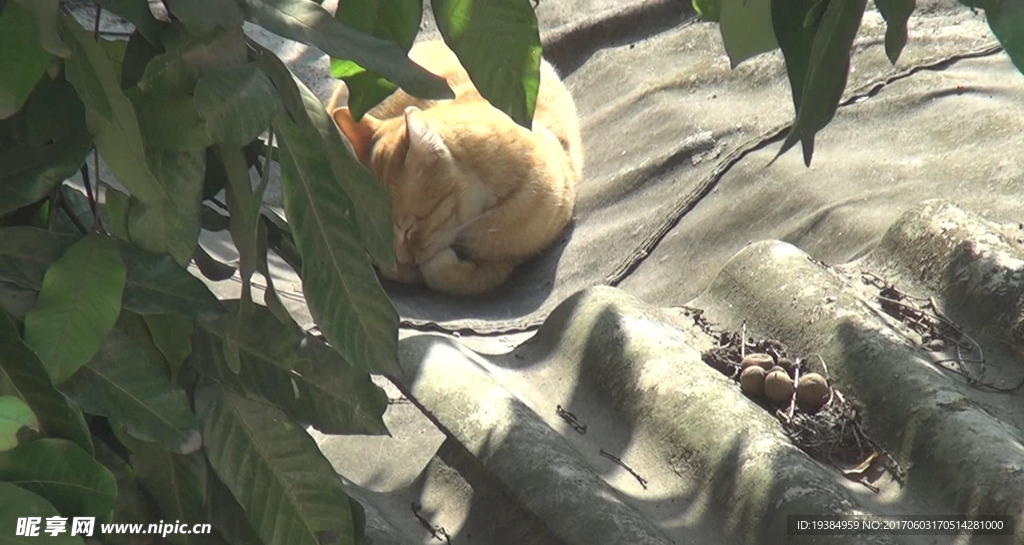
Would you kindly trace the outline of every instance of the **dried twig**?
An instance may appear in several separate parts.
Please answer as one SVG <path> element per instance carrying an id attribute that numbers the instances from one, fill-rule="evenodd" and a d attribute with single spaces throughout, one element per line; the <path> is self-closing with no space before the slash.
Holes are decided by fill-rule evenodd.
<path id="1" fill-rule="evenodd" d="M 631 474 L 640 484 L 645 490 L 648 488 L 648 481 L 630 467 L 620 458 L 600 448 L 600 454 L 605 457 L 611 460 Z"/>

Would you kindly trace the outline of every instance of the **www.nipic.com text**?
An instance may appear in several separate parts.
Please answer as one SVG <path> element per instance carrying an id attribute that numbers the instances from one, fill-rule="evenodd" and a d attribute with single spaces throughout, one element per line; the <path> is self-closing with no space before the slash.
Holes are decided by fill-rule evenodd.
<path id="1" fill-rule="evenodd" d="M 45 528 L 41 517 L 18 517 L 16 531 L 16 536 L 39 536 L 45 534 L 55 536 L 67 533 L 73 536 L 81 536 L 90 537 L 95 534 L 95 517 L 76 517 L 71 520 L 70 529 L 68 523 L 68 518 L 62 517 L 51 517 L 45 519 Z M 158 535 L 165 537 L 172 534 L 210 534 L 212 529 L 210 524 L 198 524 L 190 525 L 179 522 L 167 523 L 161 521 L 160 523 L 144 524 L 100 524 L 100 533 L 104 535 L 111 534 L 135 534 Z"/>

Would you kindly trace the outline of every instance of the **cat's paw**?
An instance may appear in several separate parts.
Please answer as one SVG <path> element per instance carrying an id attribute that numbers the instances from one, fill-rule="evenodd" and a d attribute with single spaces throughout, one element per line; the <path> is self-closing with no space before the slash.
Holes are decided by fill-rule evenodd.
<path id="1" fill-rule="evenodd" d="M 378 270 L 381 276 L 389 280 L 406 284 L 420 285 L 424 284 L 424 280 L 423 276 L 418 268 L 414 266 L 403 265 L 399 264 L 396 268 L 392 269 L 378 266 Z"/>
<path id="2" fill-rule="evenodd" d="M 451 275 L 453 270 L 459 266 L 459 259 L 456 253 L 451 247 L 447 247 L 439 252 L 428 261 L 420 266 L 420 271 L 424 279 L 428 285 L 432 285 L 446 281 Z"/>

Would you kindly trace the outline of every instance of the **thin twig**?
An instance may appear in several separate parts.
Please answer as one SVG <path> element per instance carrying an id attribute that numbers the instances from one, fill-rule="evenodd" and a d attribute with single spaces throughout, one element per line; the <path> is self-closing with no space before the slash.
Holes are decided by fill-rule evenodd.
<path id="1" fill-rule="evenodd" d="M 94 41 L 99 41 L 99 29 L 102 10 L 102 7 L 98 1 L 95 4 L 95 12 L 93 34 L 94 32 Z"/>
<path id="2" fill-rule="evenodd" d="M 599 451 L 601 455 L 611 460 L 631 474 L 640 484 L 645 490 L 648 488 L 648 481 L 628 465 L 620 458 L 601 449 Z"/>
<path id="3" fill-rule="evenodd" d="M 93 191 L 87 166 L 83 164 L 81 172 L 88 202 L 93 216 L 93 228 L 94 232 L 103 233 L 105 230 L 99 212 L 96 199 Z M 94 146 L 93 150 L 94 164 L 94 173 L 95 171 L 99 181 L 98 156 L 98 152 Z"/>

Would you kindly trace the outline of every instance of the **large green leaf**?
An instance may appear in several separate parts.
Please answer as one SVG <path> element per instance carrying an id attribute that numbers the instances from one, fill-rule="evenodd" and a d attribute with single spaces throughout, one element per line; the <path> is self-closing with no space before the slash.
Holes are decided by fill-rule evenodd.
<path id="1" fill-rule="evenodd" d="M 159 505 L 163 517 L 167 520 L 187 521 L 190 525 L 206 522 L 207 463 L 201 452 L 184 455 L 169 452 L 152 443 L 129 440 L 125 443 L 131 454 L 131 461 L 134 471 L 143 485 Z M 202 534 L 173 534 L 168 536 L 170 541 L 180 544 L 205 543 Z"/>
<path id="2" fill-rule="evenodd" d="M 37 357 L 20 339 L 16 326 L 5 313 L 0 312 L 0 394 L 17 396 L 29 406 L 38 418 L 41 431 L 47 436 L 66 439 L 74 442 L 89 453 L 93 451 L 92 440 L 81 411 L 70 404 L 65 396 L 55 389 Z"/>
<path id="3" fill-rule="evenodd" d="M 916 0 L 876 0 L 876 6 L 886 22 L 885 49 L 890 62 L 895 64 L 907 42 L 908 36 L 907 22 L 916 6 Z"/>
<path id="4" fill-rule="evenodd" d="M 105 52 L 100 42 L 94 39 L 91 32 L 83 28 L 69 15 L 63 15 L 61 19 L 63 34 L 72 50 L 72 56 L 66 63 L 67 76 L 87 107 L 87 121 L 91 130 L 95 133 L 95 144 L 113 173 L 136 197 L 149 202 L 158 201 L 163 195 L 163 190 L 149 168 L 136 115 L 132 105 L 121 89 L 119 69 Z"/>
<path id="5" fill-rule="evenodd" d="M 3 77 L 0 81 L 0 119 L 6 119 L 20 110 L 50 62 L 50 56 L 39 43 L 34 22 L 29 11 L 17 2 L 11 2 L 0 14 L 0 73 Z"/>
<path id="6" fill-rule="evenodd" d="M 1024 4 L 1018 1 L 996 0 L 960 0 L 960 3 L 973 8 L 984 8 L 988 24 L 1005 51 L 1019 71 L 1024 72 Z"/>
<path id="7" fill-rule="evenodd" d="M 189 317 L 198 317 L 221 314 L 224 310 L 221 304 L 205 284 L 180 266 L 169 256 L 152 254 L 124 244 L 121 249 L 128 274 L 123 304 L 126 309 L 141 315 L 172 313 Z"/>
<path id="8" fill-rule="evenodd" d="M 205 34 L 218 27 L 231 28 L 239 27 L 243 21 L 243 15 L 238 3 L 233 0 L 166 0 L 166 4 L 172 14 L 181 21 L 191 31 L 197 34 Z"/>
<path id="9" fill-rule="evenodd" d="M 278 89 L 289 115 L 307 135 L 308 141 L 320 147 L 318 152 L 330 162 L 331 176 L 343 192 L 353 201 L 355 215 L 361 241 L 375 262 L 387 267 L 394 266 L 393 231 L 389 196 L 384 188 L 358 161 L 349 150 L 340 132 L 317 98 L 305 85 L 295 80 L 279 58 L 254 44 L 260 53 L 259 62 Z M 308 130 L 311 125 L 320 135 L 319 140 Z"/>
<path id="10" fill-rule="evenodd" d="M 131 22 L 145 39 L 151 44 L 160 45 L 160 24 L 153 15 L 149 8 L 148 3 L 137 0 L 98 0 L 101 7 Z"/>
<path id="11" fill-rule="evenodd" d="M 355 369 L 320 341 L 305 334 L 293 323 L 283 325 L 266 307 L 258 306 L 246 315 L 239 329 L 243 333 L 235 339 L 222 335 L 227 323 L 195 331 L 192 367 L 202 374 L 242 394 L 259 395 L 278 406 L 290 416 L 325 433 L 334 434 L 383 434 L 388 432 L 381 417 L 387 406 L 387 396 L 364 371 Z M 241 363 L 240 372 L 236 374 L 227 367 L 221 346 L 224 342 L 233 343 L 240 356 Z"/>
<path id="12" fill-rule="evenodd" d="M 204 450 L 217 475 L 245 510 L 249 521 L 266 545 L 318 545 L 322 543 L 353 545 L 353 528 L 348 500 L 339 477 L 303 428 L 271 405 L 247 399 L 214 386 L 206 386 L 196 394 L 196 407 L 206 441 Z"/>
<path id="13" fill-rule="evenodd" d="M 822 16 L 814 38 L 795 122 L 776 157 L 784 153 L 798 142 L 802 143 L 804 164 L 809 167 L 813 153 L 815 134 L 827 125 L 834 116 L 845 88 L 849 72 L 851 49 L 866 7 L 866 0 L 830 0 Z"/>
<path id="14" fill-rule="evenodd" d="M 43 78 L 21 111 L 10 121 L 25 128 L 18 135 L 19 145 L 9 147 L 0 151 L 0 216 L 45 198 L 53 188 L 78 171 L 92 143 L 92 137 L 86 126 L 83 106 L 73 87 L 63 79 L 53 80 Z"/>
<path id="15" fill-rule="evenodd" d="M 200 233 L 200 214 L 202 198 L 202 188 L 205 171 L 205 152 L 200 150 L 187 152 L 164 151 L 151 149 L 146 153 L 152 171 L 167 190 L 167 195 L 152 203 L 132 199 L 127 220 L 127 226 L 130 240 L 147 251 L 158 254 L 169 254 L 181 266 L 187 266 L 194 252 Z"/>
<path id="16" fill-rule="evenodd" d="M 811 58 L 811 53 L 820 18 L 810 16 L 811 12 L 824 6 L 823 0 L 773 0 L 771 19 L 776 37 L 784 57 L 794 105 L 794 114 L 799 111 Z M 809 26 L 804 22 L 814 23 Z"/>
<path id="17" fill-rule="evenodd" d="M 39 429 L 39 422 L 32 410 L 26 403 L 17 397 L 9 395 L 0 395 L 0 451 L 6 451 L 16 447 L 19 443 L 18 434 L 22 428 Z"/>
<path id="18" fill-rule="evenodd" d="M 0 481 L 0 534 L 3 545 L 37 545 L 44 542 L 48 545 L 83 545 L 82 537 L 72 536 L 68 533 L 59 534 L 53 537 L 43 532 L 45 528 L 45 519 L 53 517 L 66 516 L 55 509 L 53 505 L 41 496 L 10 483 Z M 19 521 L 24 518 L 33 518 L 38 519 L 39 523 L 35 530 L 35 535 L 17 536 Z"/>
<path id="19" fill-rule="evenodd" d="M 359 240 L 359 232 L 353 222 L 354 212 L 352 202 L 334 179 L 330 161 L 322 153 L 320 136 L 295 124 L 282 115 L 275 124 L 280 136 L 282 179 L 285 209 L 303 260 L 302 277 L 304 290 L 311 313 L 326 338 L 347 360 L 364 369 L 390 372 L 397 369 L 397 336 L 398 316 L 381 287 Z"/>
<path id="20" fill-rule="evenodd" d="M 399 44 L 405 52 L 409 51 L 418 32 L 422 16 L 423 2 L 419 0 L 368 0 L 360 2 L 342 2 L 334 14 L 336 19 L 353 28 Z M 366 71 L 353 61 L 342 59 L 331 59 L 330 70 L 333 77 L 343 77 L 348 89 L 348 105 L 354 116 L 358 118 L 396 90 L 397 86 L 379 74 L 373 71 Z"/>
<path id="21" fill-rule="evenodd" d="M 59 0 L 16 0 L 31 11 L 37 25 L 39 40 L 43 47 L 51 54 L 65 58 L 69 57 L 71 53 L 67 46 L 61 41 L 58 29 L 58 18 Z"/>
<path id="22" fill-rule="evenodd" d="M 208 471 L 207 486 L 207 518 L 222 536 L 233 545 L 265 545 L 246 518 L 245 510 L 238 503 L 230 491 L 213 473 L 212 468 Z"/>
<path id="23" fill-rule="evenodd" d="M 438 27 L 445 41 L 456 54 L 479 92 L 493 105 L 507 114 L 517 123 L 527 128 L 531 127 L 538 89 L 541 58 L 541 47 L 537 20 L 530 0 L 433 0 L 431 4 Z"/>
<path id="24" fill-rule="evenodd" d="M 752 57 L 778 48 L 772 24 L 772 0 L 722 0 L 720 15 L 720 29 L 725 49 L 730 59 L 731 67 L 734 68 L 743 61 Z"/>
<path id="25" fill-rule="evenodd" d="M 77 242 L 49 267 L 43 280 L 37 305 L 27 315 L 25 321 L 25 341 L 37 354 L 52 380 L 57 384 L 72 374 L 95 354 L 119 316 L 126 277 L 125 267 L 115 241 L 99 236 L 88 236 Z"/>
<path id="26" fill-rule="evenodd" d="M 192 352 L 192 346 L 191 342 L 195 321 L 186 317 L 172 314 L 155 314 L 143 316 L 153 341 L 153 342 L 163 355 L 167 362 L 171 373 L 171 381 L 175 380 L 181 367 Z"/>
<path id="27" fill-rule="evenodd" d="M 274 86 L 255 62 L 206 72 L 198 81 L 195 91 L 195 103 L 206 124 L 210 137 L 219 144 L 241 146 L 249 143 L 268 128 L 271 120 L 281 107 Z"/>
<path id="28" fill-rule="evenodd" d="M 148 329 L 139 317 L 126 313 L 91 360 L 59 387 L 87 412 L 107 417 L 113 422 L 124 425 L 132 436 L 147 441 L 155 441 L 171 451 L 186 454 L 193 452 L 201 447 L 202 441 L 185 392 L 171 381 L 161 353 L 149 338 Z"/>
<path id="29" fill-rule="evenodd" d="M 233 147 L 220 147 L 218 152 L 228 180 L 226 196 L 230 215 L 229 225 L 233 242 L 238 250 L 239 256 L 242 287 L 242 298 L 245 303 L 251 303 L 251 279 L 256 269 L 258 260 L 255 221 L 255 216 L 250 205 L 254 197 L 247 165 L 240 150 Z"/>
<path id="30" fill-rule="evenodd" d="M 161 520 L 159 510 L 140 483 L 132 467 L 128 464 L 124 449 L 119 446 L 118 453 L 104 441 L 97 441 L 95 459 L 112 473 L 116 480 L 117 490 L 117 498 L 109 521 L 114 524 L 147 524 L 152 521 Z M 137 535 L 109 533 L 103 536 L 104 545 L 137 545 Z M 111 428 L 116 439 L 124 444 L 125 434 L 116 426 Z M 97 528 L 97 534 L 101 528 Z"/>
<path id="31" fill-rule="evenodd" d="M 397 44 L 371 36 L 353 29 L 337 21 L 317 3 L 311 0 L 240 0 L 244 6 L 249 20 L 280 36 L 315 46 L 332 57 L 350 59 L 363 67 L 377 71 L 410 93 L 424 98 L 437 99 L 452 98 L 452 94 L 445 81 L 412 62 Z"/>
<path id="32" fill-rule="evenodd" d="M 162 34 L 162 40 L 167 52 L 155 57 L 147 66 L 138 84 L 139 89 L 147 92 L 162 93 L 182 92 L 191 93 L 203 72 L 244 63 L 247 59 L 245 36 L 241 28 L 222 28 L 208 34 L 196 35 L 189 33 L 178 24 L 166 28 Z"/>
<path id="33" fill-rule="evenodd" d="M 206 123 L 200 116 L 193 97 L 182 90 L 165 93 L 147 92 L 136 89 L 126 91 L 137 111 L 142 134 L 148 148 L 175 151 L 202 151 L 214 143 L 207 131 Z M 160 179 L 159 173 L 153 172 Z"/>
<path id="34" fill-rule="evenodd" d="M 126 309 L 142 315 L 169 313 L 190 317 L 221 314 L 225 311 L 219 301 L 200 280 L 175 263 L 170 256 L 149 253 L 127 244 L 120 244 L 120 250 L 127 272 L 123 303 Z M 9 227 L 0 229 L 0 280 L 34 290 L 39 290 L 48 267 L 72 245 L 83 237 L 57 233 L 31 227 Z"/>
<path id="35" fill-rule="evenodd" d="M 59 258 L 72 245 L 83 237 L 57 233 L 32 227 L 16 226 L 0 229 L 0 280 L 38 291 L 41 287 L 45 273 L 51 264 Z"/>
<path id="36" fill-rule="evenodd" d="M 0 481 L 11 483 L 42 496 L 66 517 L 89 516 L 105 519 L 112 509 L 117 492 L 115 477 L 89 454 L 74 443 L 61 439 L 46 438 L 23 444 L 12 450 L 0 453 Z"/>

